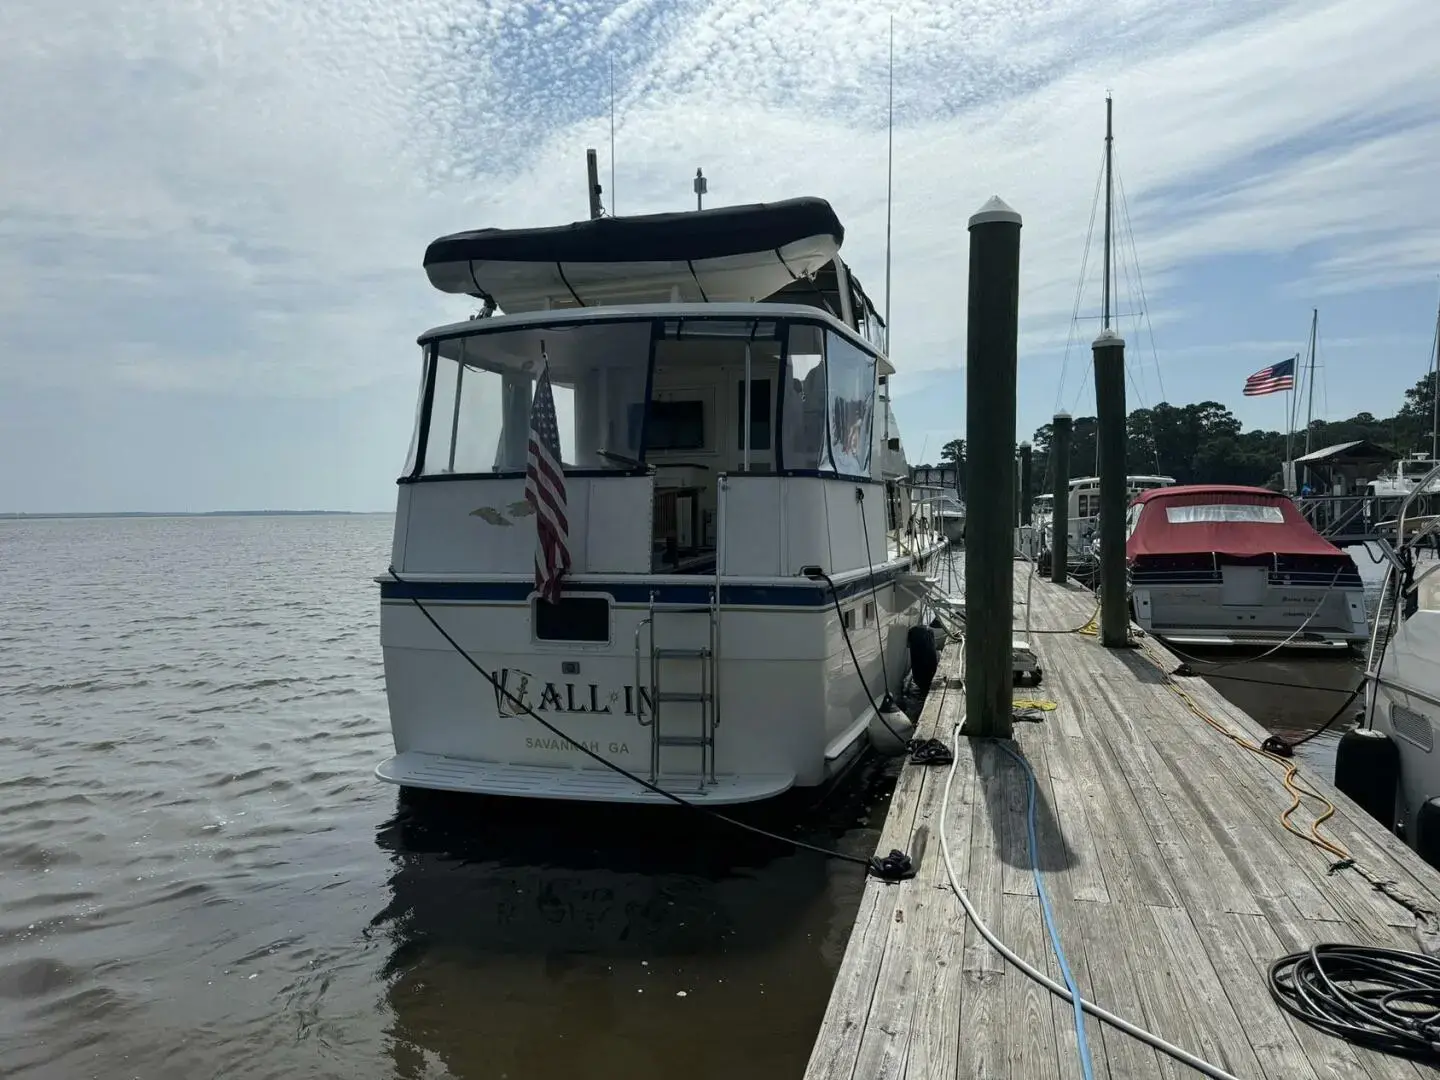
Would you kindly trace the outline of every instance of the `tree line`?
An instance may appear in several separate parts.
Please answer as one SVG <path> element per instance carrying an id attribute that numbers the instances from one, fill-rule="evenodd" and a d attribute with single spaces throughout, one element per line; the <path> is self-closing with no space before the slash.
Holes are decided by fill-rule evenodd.
<path id="1" fill-rule="evenodd" d="M 1173 476 L 1177 483 L 1218 483 L 1266 486 L 1279 490 L 1287 448 L 1287 433 L 1267 430 L 1246 430 L 1226 406 L 1212 400 L 1178 406 L 1163 401 L 1154 407 L 1134 410 L 1127 415 L 1127 473 Z M 1399 457 L 1414 451 L 1430 451 L 1437 375 L 1431 371 L 1404 392 L 1404 400 L 1395 415 L 1381 418 L 1365 411 L 1340 421 L 1312 421 L 1309 431 L 1311 449 L 1363 439 L 1386 448 Z M 1074 418 L 1068 479 L 1096 475 L 1098 420 L 1092 416 Z M 1032 437 L 1032 472 L 1035 491 L 1048 490 L 1052 424 L 1037 428 Z M 952 440 L 941 447 L 941 463 L 965 463 L 965 439 Z M 1306 432 L 1301 429 L 1292 435 L 1295 457 L 1304 453 Z"/>

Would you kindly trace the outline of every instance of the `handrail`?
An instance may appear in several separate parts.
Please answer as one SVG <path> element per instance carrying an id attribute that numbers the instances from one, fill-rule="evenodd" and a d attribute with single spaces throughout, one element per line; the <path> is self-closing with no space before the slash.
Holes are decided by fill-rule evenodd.
<path id="1" fill-rule="evenodd" d="M 723 473 L 717 478 L 716 541 L 716 570 L 714 592 L 710 615 L 711 637 L 711 654 L 709 661 L 713 675 L 712 696 L 712 730 L 719 727 L 721 703 L 720 687 L 721 677 L 721 643 L 722 577 L 724 570 L 724 544 L 726 524 L 726 509 L 729 476 Z M 713 774 L 714 762 L 714 747 L 712 746 L 711 768 Z"/>
<path id="2" fill-rule="evenodd" d="M 636 706 L 636 716 L 638 723 L 642 726 L 648 726 L 649 722 L 643 716 L 639 698 L 643 686 L 642 675 L 641 647 L 640 642 L 642 629 L 651 623 L 651 639 L 653 651 L 653 593 L 652 591 L 651 614 L 637 622 L 634 639 L 635 661 L 635 692 L 637 697 Z"/>

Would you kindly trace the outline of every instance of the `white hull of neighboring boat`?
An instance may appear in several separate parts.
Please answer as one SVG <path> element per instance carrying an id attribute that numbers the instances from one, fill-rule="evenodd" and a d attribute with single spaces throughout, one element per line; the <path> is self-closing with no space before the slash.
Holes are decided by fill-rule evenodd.
<path id="1" fill-rule="evenodd" d="M 468 655 L 557 730 L 549 730 L 509 702 L 439 635 L 412 601 L 393 596 L 382 601 L 381 628 L 386 683 L 396 754 L 376 768 L 379 778 L 405 786 L 488 794 L 638 803 L 670 802 L 588 757 L 576 743 L 635 774 L 650 779 L 653 708 L 647 633 L 648 602 L 614 603 L 609 643 L 551 646 L 532 641 L 529 603 L 430 599 L 424 605 Z M 795 787 L 817 787 L 847 766 L 863 748 L 874 715 L 855 670 L 827 587 L 793 580 L 727 580 L 719 624 L 718 698 L 721 718 L 715 733 L 714 783 L 702 784 L 693 747 L 662 747 L 658 786 L 715 805 L 761 800 Z M 885 582 L 871 594 L 866 573 L 836 581 L 855 620 L 849 636 L 872 694 L 898 691 L 909 665 L 906 633 L 923 617 L 919 592 L 895 580 L 906 564 L 897 563 L 876 572 Z M 568 588 L 593 593 L 704 588 L 704 581 L 679 576 L 625 581 L 575 579 Z M 661 611 L 667 648 L 702 648 L 708 635 L 708 617 Z M 663 731 L 680 736 L 699 733 L 698 704 L 663 702 Z M 699 691 L 699 667 L 678 663 L 661 681 L 666 693 Z M 458 598 L 502 583 L 410 581 L 433 598 L 450 589 Z M 637 684 L 636 630 L 646 648 Z M 778 603 L 745 605 L 746 594 L 772 597 Z"/>
<path id="2" fill-rule="evenodd" d="M 1370 636 L 1363 587 L 1302 586 L 1267 583 L 1264 567 L 1225 567 L 1226 571 L 1259 571 L 1251 574 L 1232 573 L 1229 580 L 1215 583 L 1174 585 L 1151 584 L 1131 590 L 1133 617 L 1140 628 L 1164 640 L 1183 645 L 1250 646 L 1273 646 L 1283 642 L 1296 648 L 1347 648 L 1363 644 Z"/>
<path id="3" fill-rule="evenodd" d="M 1395 814 L 1400 832 L 1413 846 L 1417 835 L 1416 819 L 1422 805 L 1440 794 L 1440 757 L 1436 753 L 1437 734 L 1440 730 L 1440 588 L 1434 575 L 1423 583 L 1423 606 L 1398 623 L 1388 641 L 1379 646 L 1383 651 L 1375 675 L 1370 676 L 1368 714 L 1375 729 L 1389 735 L 1398 751 L 1400 771 Z M 1440 574 L 1433 559 L 1419 559 L 1416 573 Z"/>

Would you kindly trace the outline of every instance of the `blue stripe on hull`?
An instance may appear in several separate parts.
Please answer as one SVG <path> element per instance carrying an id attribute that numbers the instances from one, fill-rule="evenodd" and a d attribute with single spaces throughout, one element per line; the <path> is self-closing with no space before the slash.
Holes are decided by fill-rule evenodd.
<path id="1" fill-rule="evenodd" d="M 531 582 L 459 581 L 445 582 L 381 580 L 381 600 L 462 601 L 524 604 L 534 592 Z M 637 576 L 612 580 L 581 580 L 563 590 L 568 596 L 602 592 L 620 604 L 648 604 L 652 599 L 661 604 L 709 604 L 714 579 L 700 579 L 693 583 L 658 582 Z M 721 604 L 731 606 L 821 608 L 832 604 L 829 588 L 824 583 L 796 577 L 795 584 L 721 584 Z M 868 574 L 836 587 L 841 601 L 871 591 L 871 579 Z M 874 586 L 879 587 L 892 583 L 897 576 L 911 569 L 907 563 L 875 571 Z"/>

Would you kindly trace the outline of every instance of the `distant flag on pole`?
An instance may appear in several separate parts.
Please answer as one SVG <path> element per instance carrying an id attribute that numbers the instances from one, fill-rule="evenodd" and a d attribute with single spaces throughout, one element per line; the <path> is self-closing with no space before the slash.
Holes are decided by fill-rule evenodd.
<path id="1" fill-rule="evenodd" d="M 1245 396 L 1259 396 L 1294 389 L 1294 359 L 1290 358 L 1258 371 L 1247 378 L 1243 392 Z"/>
<path id="2" fill-rule="evenodd" d="M 525 498 L 534 510 L 537 524 L 537 542 L 535 556 L 535 590 L 550 603 L 560 602 L 562 577 L 571 566 L 568 538 L 566 490 L 558 434 L 558 424 L 552 391 L 547 359 L 538 380 L 531 407 L 526 471 Z"/>

